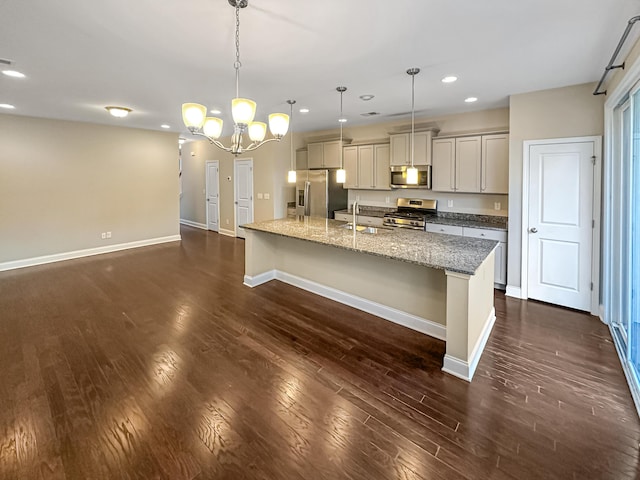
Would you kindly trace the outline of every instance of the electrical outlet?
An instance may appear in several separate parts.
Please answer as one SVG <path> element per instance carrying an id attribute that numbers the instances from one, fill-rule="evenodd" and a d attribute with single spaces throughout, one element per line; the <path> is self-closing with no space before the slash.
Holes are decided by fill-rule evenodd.
<path id="1" fill-rule="evenodd" d="M 258 193 L 257 196 L 258 200 L 259 200 L 263 199 L 263 195 L 262 193 Z"/>
<path id="2" fill-rule="evenodd" d="M 264 199 L 267 200 L 271 199 L 270 198 L 270 194 L 269 193 L 265 193 L 264 195 Z"/>
<path id="3" fill-rule="evenodd" d="M 106 239 L 106 233 L 104 232 L 101 233 L 101 238 L 104 239 Z"/>
<path id="4" fill-rule="evenodd" d="M 359 202 L 360 200 L 360 196 L 358 195 L 356 195 L 356 201 Z"/>
<path id="5" fill-rule="evenodd" d="M 390 198 L 391 197 L 387 196 L 385 198 L 385 203 L 388 204 L 390 203 Z"/>
<path id="6" fill-rule="evenodd" d="M 109 239 L 112 237 L 112 232 L 108 231 L 107 233 L 106 231 L 106 238 Z"/>
<path id="7" fill-rule="evenodd" d="M 499 202 L 494 202 L 494 210 L 499 210 L 497 211 L 501 210 L 501 203 Z"/>
<path id="8" fill-rule="evenodd" d="M 448 200 L 447 202 L 447 206 L 450 208 L 454 206 L 454 201 L 452 200 Z"/>

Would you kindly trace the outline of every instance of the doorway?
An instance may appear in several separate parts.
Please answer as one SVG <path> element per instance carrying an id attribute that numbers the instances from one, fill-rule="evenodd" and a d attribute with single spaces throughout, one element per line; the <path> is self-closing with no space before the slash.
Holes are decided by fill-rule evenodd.
<path id="1" fill-rule="evenodd" d="M 601 140 L 599 136 L 531 141 L 524 142 L 522 240 L 522 298 L 530 298 L 598 314 L 599 290 L 599 239 Z"/>
<path id="2" fill-rule="evenodd" d="M 212 231 L 219 232 L 219 161 L 206 161 L 206 207 L 207 229 Z"/>
<path id="3" fill-rule="evenodd" d="M 245 232 L 241 225 L 253 222 L 254 213 L 253 202 L 253 159 L 235 159 L 234 166 L 234 175 L 235 179 L 234 188 L 235 226 L 236 237 L 245 238 Z"/>

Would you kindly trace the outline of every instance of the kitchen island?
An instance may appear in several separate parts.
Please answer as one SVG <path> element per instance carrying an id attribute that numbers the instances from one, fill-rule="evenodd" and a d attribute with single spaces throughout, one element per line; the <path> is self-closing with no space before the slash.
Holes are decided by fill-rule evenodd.
<path id="1" fill-rule="evenodd" d="M 374 234 L 345 228 L 346 222 L 314 217 L 294 217 L 244 225 L 246 236 L 245 274 L 244 283 L 252 288 L 275 278 L 446 341 L 446 353 L 443 363 L 443 370 L 466 380 L 471 380 L 495 319 L 493 292 L 494 252 L 496 241 L 395 228 L 377 229 Z"/>

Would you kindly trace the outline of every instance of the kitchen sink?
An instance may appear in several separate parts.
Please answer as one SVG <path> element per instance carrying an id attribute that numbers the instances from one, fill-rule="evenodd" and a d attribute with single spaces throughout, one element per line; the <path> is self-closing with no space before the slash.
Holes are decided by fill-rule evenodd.
<path id="1" fill-rule="evenodd" d="M 370 234 L 376 234 L 389 232 L 393 229 L 384 227 L 376 227 L 361 225 L 356 224 L 356 231 L 361 233 Z M 353 230 L 353 223 L 348 223 L 341 226 L 340 228 L 349 230 Z"/>

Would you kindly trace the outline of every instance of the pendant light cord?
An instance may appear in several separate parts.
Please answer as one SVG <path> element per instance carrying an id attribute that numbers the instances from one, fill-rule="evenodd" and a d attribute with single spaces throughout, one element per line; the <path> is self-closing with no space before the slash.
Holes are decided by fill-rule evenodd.
<path id="1" fill-rule="evenodd" d="M 294 165 L 294 155 L 293 134 L 293 106 L 295 102 L 295 100 L 293 101 L 289 101 L 290 105 L 290 123 L 291 127 L 290 132 L 290 140 L 291 160 L 291 171 L 295 170 Z"/>
<path id="2" fill-rule="evenodd" d="M 240 20 L 239 14 L 240 8 L 240 2 L 236 2 L 236 21 L 235 28 L 236 26 L 235 35 L 236 59 L 234 66 L 236 73 L 236 98 L 239 98 L 239 70 L 241 66 L 240 57 L 240 38 L 239 34 Z"/>
<path id="3" fill-rule="evenodd" d="M 411 128 L 412 126 L 411 133 L 411 167 L 414 168 L 414 146 L 415 112 L 415 74 L 411 74 L 412 82 L 412 123 Z"/>
<path id="4" fill-rule="evenodd" d="M 343 91 L 341 91 L 340 94 L 340 117 L 339 121 L 340 125 L 340 151 L 341 169 L 344 169 L 343 158 L 343 120 L 342 122 L 343 116 Z"/>

